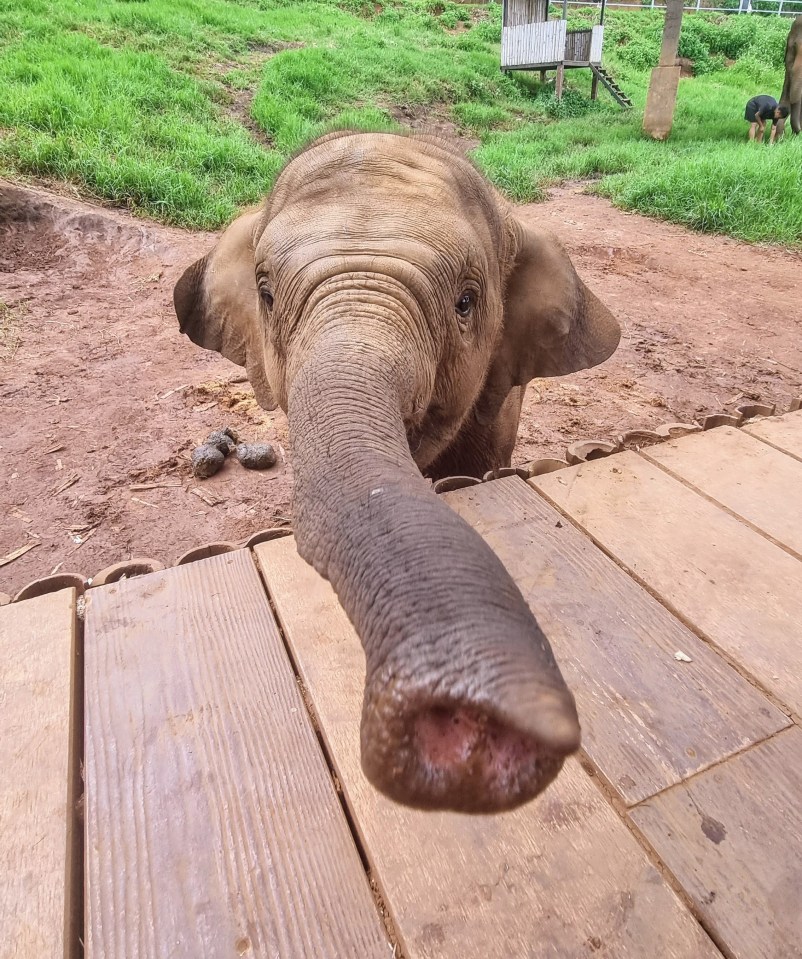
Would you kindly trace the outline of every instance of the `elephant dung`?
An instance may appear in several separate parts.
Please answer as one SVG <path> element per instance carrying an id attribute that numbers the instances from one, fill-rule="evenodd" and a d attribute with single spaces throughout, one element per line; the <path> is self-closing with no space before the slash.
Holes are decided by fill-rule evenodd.
<path id="1" fill-rule="evenodd" d="M 202 479 L 208 478 L 217 473 L 222 467 L 225 461 L 223 453 L 215 446 L 205 444 L 196 448 L 193 452 L 191 458 L 191 462 L 193 475 L 197 478 Z"/>
<path id="2" fill-rule="evenodd" d="M 261 443 L 250 444 L 242 443 L 236 446 L 237 456 L 240 462 L 245 468 L 260 470 L 269 468 L 276 463 L 277 457 L 274 449 L 271 444 Z"/>
<path id="3" fill-rule="evenodd" d="M 203 444 L 212 446 L 219 450 L 225 457 L 234 451 L 236 443 L 236 435 L 228 427 L 220 430 L 216 430 L 209 434 Z"/>

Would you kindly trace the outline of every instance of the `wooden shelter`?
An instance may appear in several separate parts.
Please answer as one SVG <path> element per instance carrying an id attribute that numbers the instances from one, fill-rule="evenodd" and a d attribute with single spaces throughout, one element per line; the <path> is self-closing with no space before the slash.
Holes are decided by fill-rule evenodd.
<path id="1" fill-rule="evenodd" d="M 563 0 L 561 18 L 549 19 L 549 0 L 502 0 L 503 16 L 501 54 L 501 69 L 506 72 L 512 70 L 540 70 L 543 80 L 547 69 L 556 69 L 556 94 L 558 99 L 562 97 L 565 68 L 589 68 L 593 74 L 591 97 L 596 100 L 599 79 L 621 106 L 631 107 L 631 101 L 602 66 L 605 0 L 601 0 L 599 23 L 589 29 L 567 30 L 567 0 Z"/>

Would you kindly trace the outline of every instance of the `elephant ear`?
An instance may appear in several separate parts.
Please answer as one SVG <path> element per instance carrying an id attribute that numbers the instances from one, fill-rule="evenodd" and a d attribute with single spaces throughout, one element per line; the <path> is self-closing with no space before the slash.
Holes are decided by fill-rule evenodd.
<path id="1" fill-rule="evenodd" d="M 259 210 L 243 214 L 226 229 L 213 249 L 206 255 L 186 269 L 174 288 L 173 300 L 181 331 L 197 345 L 219 353 L 232 362 L 245 368 L 257 400 L 264 409 L 273 410 L 277 405 L 267 380 L 264 362 L 264 344 L 259 315 L 259 300 L 255 277 L 254 251 L 255 237 L 262 215 Z"/>
<path id="2" fill-rule="evenodd" d="M 517 254 L 506 284 L 504 303 L 504 329 L 495 356 L 496 375 L 506 380 L 510 386 L 525 386 L 532 378 L 558 376 L 598 365 L 611 356 L 619 344 L 620 328 L 614 317 L 579 278 L 567 254 L 554 236 L 524 225 L 511 216 Z"/>

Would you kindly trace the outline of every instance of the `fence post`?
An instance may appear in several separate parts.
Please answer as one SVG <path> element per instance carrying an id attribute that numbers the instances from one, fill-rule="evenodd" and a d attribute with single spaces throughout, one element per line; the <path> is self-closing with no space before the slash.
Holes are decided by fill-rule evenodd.
<path id="1" fill-rule="evenodd" d="M 784 0 L 780 0 L 779 6 L 778 9 L 778 15 L 782 17 L 783 5 Z"/>

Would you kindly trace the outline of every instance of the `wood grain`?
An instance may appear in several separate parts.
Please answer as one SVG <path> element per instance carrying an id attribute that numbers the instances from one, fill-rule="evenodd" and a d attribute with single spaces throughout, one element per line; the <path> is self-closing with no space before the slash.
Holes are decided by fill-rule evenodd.
<path id="1" fill-rule="evenodd" d="M 191 957 L 331 957 L 388 957 L 388 945 L 365 875 L 250 553 L 242 550 L 91 590 L 86 597 L 87 959 L 149 959 Z"/>
<path id="2" fill-rule="evenodd" d="M 640 801 L 788 725 L 788 718 L 615 564 L 519 478 L 513 477 L 446 494 L 446 501 L 472 525 L 476 526 L 509 570 L 551 642 L 565 678 L 577 700 L 583 732 L 583 750 L 628 805 Z M 674 654 L 679 650 L 690 656 L 692 663 L 677 662 Z"/>
<path id="3" fill-rule="evenodd" d="M 799 559 L 802 555 L 802 463 L 739 429 L 724 426 L 706 433 L 692 435 L 643 450 L 640 454 L 702 492 L 793 552 Z M 802 447 L 802 420 L 800 420 L 800 443 Z"/>
<path id="4" fill-rule="evenodd" d="M 593 954 L 618 959 L 652 956 L 703 959 L 719 955 L 576 760 L 570 760 L 559 778 L 539 800 L 510 814 L 478 817 L 412 811 L 388 800 L 372 788 L 360 770 L 359 725 L 364 677 L 364 658 L 359 641 L 328 583 L 298 557 L 293 539 L 287 538 L 255 547 L 277 610 L 308 690 L 355 823 L 407 959 L 547 959 L 570 959 Z"/>
<path id="5" fill-rule="evenodd" d="M 76 896 L 80 891 L 74 842 L 73 817 L 76 794 L 76 757 L 74 753 L 73 720 L 77 721 L 73 679 L 76 656 L 76 591 L 71 588 L 0 608 L 0 958 L 5 959 L 34 959 L 78 956 Z"/>
<path id="6" fill-rule="evenodd" d="M 735 959 L 798 959 L 802 951 L 802 824 L 799 801 L 802 790 L 802 730 L 793 728 L 630 811 L 633 819 L 695 902 L 707 928 Z"/>
<path id="7" fill-rule="evenodd" d="M 795 712 L 802 713 L 802 669 L 799 662 L 802 645 L 802 563 L 730 515 L 634 453 L 625 453 L 527 481 L 544 493 L 669 606 Z"/>
<path id="8" fill-rule="evenodd" d="M 758 420 L 743 427 L 744 431 L 801 460 L 802 460 L 802 410 L 785 414 L 781 416 Z"/>

